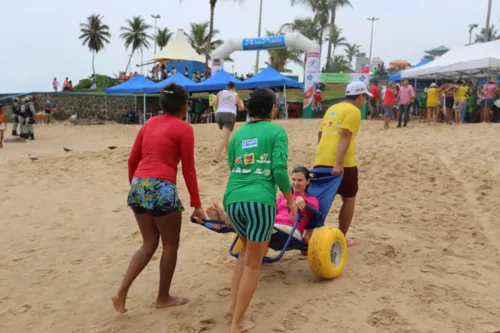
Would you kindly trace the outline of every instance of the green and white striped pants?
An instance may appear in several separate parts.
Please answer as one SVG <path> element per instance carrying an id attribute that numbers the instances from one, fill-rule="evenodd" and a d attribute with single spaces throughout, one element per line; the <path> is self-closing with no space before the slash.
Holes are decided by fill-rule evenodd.
<path id="1" fill-rule="evenodd" d="M 233 203 L 226 206 L 225 209 L 231 222 L 239 236 L 248 238 L 250 241 L 262 242 L 270 240 L 276 215 L 276 207 L 271 206 L 263 203 L 253 202 L 240 202 L 238 203 Z"/>

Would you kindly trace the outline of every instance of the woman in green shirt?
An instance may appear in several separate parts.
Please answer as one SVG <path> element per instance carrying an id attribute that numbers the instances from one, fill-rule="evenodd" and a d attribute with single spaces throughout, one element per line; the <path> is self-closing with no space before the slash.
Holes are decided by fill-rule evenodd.
<path id="1" fill-rule="evenodd" d="M 292 219 L 296 219 L 297 209 L 293 201 L 287 167 L 288 147 L 288 140 L 285 130 L 280 126 L 270 123 L 275 111 L 275 100 L 273 92 L 269 89 L 256 89 L 248 103 L 249 114 L 252 118 L 251 122 L 241 127 L 233 136 L 228 146 L 228 164 L 231 172 L 224 197 L 224 206 L 230 221 L 243 243 L 243 249 L 239 257 L 233 274 L 230 303 L 226 314 L 233 317 L 230 333 L 237 333 L 244 332 L 254 327 L 254 323 L 242 320 L 256 289 L 263 258 L 267 252 L 276 213 L 276 187 L 278 186 L 286 199 L 288 208 L 292 215 Z"/>

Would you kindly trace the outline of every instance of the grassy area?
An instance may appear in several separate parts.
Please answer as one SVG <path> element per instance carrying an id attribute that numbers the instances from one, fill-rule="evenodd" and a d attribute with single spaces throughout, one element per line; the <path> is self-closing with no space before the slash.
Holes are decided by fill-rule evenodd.
<path id="1" fill-rule="evenodd" d="M 322 92 L 323 101 L 325 100 L 343 96 L 345 92 L 345 84 L 328 84 Z M 303 102 L 303 91 L 298 89 L 291 89 L 287 91 L 287 100 L 290 101 Z M 82 92 L 76 92 L 68 93 L 62 92 L 59 94 L 91 95 L 104 95 L 104 91 L 86 91 Z M 191 97 L 194 98 L 201 98 L 203 99 L 208 98 L 208 93 L 193 93 Z M 244 91 L 239 91 L 241 98 L 245 100 L 249 97 L 251 91 L 247 90 L 242 90 Z M 142 94 L 128 94 L 127 96 L 131 96 L 142 97 Z M 159 96 L 159 94 L 148 94 L 147 97 L 155 97 Z M 119 94 L 114 96 L 120 96 Z"/>

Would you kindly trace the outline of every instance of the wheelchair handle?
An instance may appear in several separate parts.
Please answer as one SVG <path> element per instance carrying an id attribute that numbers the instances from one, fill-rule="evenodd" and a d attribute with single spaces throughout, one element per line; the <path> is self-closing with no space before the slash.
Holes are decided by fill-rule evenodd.
<path id="1" fill-rule="evenodd" d="M 221 224 L 221 225 L 226 224 L 225 221 L 215 220 L 205 219 L 201 219 L 204 223 Z M 191 218 L 191 222 L 196 223 L 197 223 L 195 218 Z"/>

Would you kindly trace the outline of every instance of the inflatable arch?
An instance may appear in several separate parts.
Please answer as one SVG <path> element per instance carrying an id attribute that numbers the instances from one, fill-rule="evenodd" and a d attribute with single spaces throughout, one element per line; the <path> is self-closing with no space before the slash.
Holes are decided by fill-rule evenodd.
<path id="1" fill-rule="evenodd" d="M 263 37 L 255 38 L 232 38 L 226 41 L 220 47 L 213 51 L 212 56 L 212 73 L 214 74 L 223 67 L 223 60 L 235 51 L 249 51 L 284 48 L 287 47 L 292 47 L 301 51 L 306 52 L 307 56 L 304 83 L 304 93 L 303 112 L 304 118 L 312 118 L 312 105 L 315 83 L 319 82 L 320 72 L 319 64 L 320 58 L 320 48 L 317 44 L 300 34 L 297 33 L 278 36 Z"/>

